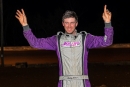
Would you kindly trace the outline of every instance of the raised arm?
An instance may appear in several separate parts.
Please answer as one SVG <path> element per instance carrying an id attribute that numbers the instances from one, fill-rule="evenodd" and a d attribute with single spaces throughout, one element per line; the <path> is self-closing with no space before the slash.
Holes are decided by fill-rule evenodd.
<path id="1" fill-rule="evenodd" d="M 110 46 L 113 42 L 113 33 L 114 35 L 113 27 L 111 25 L 111 15 L 112 15 L 110 11 L 107 9 L 106 8 L 106 4 L 104 7 L 104 11 L 102 16 L 105 24 L 104 32 L 104 36 L 96 36 L 89 34 L 87 35 L 86 40 L 86 44 L 87 48 L 91 49 L 92 48 L 96 48 Z"/>
<path id="2" fill-rule="evenodd" d="M 37 38 L 32 32 L 32 31 L 27 22 L 27 18 L 23 9 L 20 10 L 22 11 L 18 10 L 16 11 L 16 15 L 15 16 L 19 21 L 23 28 L 23 32 L 24 36 L 28 42 L 30 46 L 35 48 L 49 50 L 56 50 L 56 36 L 54 36 L 46 38 Z"/>

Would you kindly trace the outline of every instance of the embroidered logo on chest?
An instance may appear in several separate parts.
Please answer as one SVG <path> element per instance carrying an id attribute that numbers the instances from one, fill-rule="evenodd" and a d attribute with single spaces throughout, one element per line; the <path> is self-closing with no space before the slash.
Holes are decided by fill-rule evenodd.
<path id="1" fill-rule="evenodd" d="M 62 45 L 64 47 L 75 47 L 80 46 L 80 41 L 70 42 L 69 41 L 65 41 Z"/>

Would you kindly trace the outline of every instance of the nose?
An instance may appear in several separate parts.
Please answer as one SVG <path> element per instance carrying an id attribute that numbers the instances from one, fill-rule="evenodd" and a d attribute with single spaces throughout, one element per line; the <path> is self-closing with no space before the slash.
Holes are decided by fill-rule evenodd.
<path id="1" fill-rule="evenodd" d="M 71 27 L 71 23 L 70 24 L 69 22 L 68 27 Z"/>

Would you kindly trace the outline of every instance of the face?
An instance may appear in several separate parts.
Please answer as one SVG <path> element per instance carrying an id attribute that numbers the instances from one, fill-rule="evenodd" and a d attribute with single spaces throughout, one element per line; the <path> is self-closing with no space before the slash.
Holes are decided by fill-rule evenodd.
<path id="1" fill-rule="evenodd" d="M 69 34 L 75 34 L 76 33 L 75 30 L 78 24 L 78 23 L 75 18 L 68 18 L 64 19 L 64 21 L 62 23 L 66 32 Z"/>

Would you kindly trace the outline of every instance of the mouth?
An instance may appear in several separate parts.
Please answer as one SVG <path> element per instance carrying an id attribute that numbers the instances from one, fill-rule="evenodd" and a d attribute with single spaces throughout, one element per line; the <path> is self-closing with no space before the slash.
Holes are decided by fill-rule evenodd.
<path id="1" fill-rule="evenodd" d="M 72 30 L 70 29 L 66 30 L 70 32 Z"/>
<path id="2" fill-rule="evenodd" d="M 67 31 L 72 31 L 72 29 L 70 28 L 68 28 Z"/>

